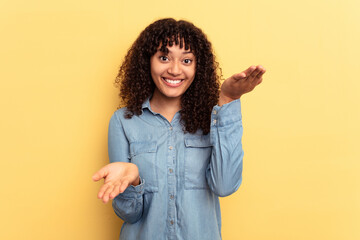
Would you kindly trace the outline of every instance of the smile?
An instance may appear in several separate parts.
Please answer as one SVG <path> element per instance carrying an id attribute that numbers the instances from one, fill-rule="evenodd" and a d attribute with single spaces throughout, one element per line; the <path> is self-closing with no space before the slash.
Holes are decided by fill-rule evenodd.
<path id="1" fill-rule="evenodd" d="M 162 77 L 163 82 L 168 86 L 172 87 L 176 87 L 181 85 L 183 81 L 183 79 L 170 79 Z"/>

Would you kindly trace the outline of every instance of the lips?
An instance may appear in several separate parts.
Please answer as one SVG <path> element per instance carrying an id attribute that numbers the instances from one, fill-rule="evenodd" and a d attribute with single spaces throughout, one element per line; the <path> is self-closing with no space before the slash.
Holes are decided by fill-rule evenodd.
<path id="1" fill-rule="evenodd" d="M 175 79 L 165 78 L 163 77 L 161 78 L 166 85 L 170 87 L 177 87 L 181 85 L 184 79 Z"/>

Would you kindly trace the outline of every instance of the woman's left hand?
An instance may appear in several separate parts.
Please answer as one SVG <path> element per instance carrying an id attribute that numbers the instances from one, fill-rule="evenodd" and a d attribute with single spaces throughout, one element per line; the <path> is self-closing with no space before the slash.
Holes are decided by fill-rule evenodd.
<path id="1" fill-rule="evenodd" d="M 240 98 L 242 95 L 251 91 L 259 84 L 262 82 L 262 75 L 266 72 L 265 68 L 260 65 L 256 66 L 252 66 L 240 73 L 235 74 L 230 77 L 224 81 L 221 87 L 221 93 L 220 91 L 219 101 L 218 105 L 220 106 L 227 103 Z"/>

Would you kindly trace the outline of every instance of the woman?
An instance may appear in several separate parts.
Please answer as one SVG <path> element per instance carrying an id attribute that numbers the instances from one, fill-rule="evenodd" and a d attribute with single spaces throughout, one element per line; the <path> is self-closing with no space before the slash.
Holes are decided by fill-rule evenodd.
<path id="1" fill-rule="evenodd" d="M 210 43 L 203 32 L 191 23 L 172 19 L 161 19 L 151 24 L 141 33 L 128 52 L 120 69 L 116 82 L 120 87 L 120 95 L 126 106 L 114 112 L 109 125 L 109 153 L 110 163 L 98 171 L 93 177 L 96 182 L 104 177 L 105 181 L 97 196 L 105 203 L 111 199 L 115 213 L 124 220 L 119 239 L 207 239 L 221 239 L 221 224 L 219 196 L 223 197 L 231 194 L 237 190 L 242 180 L 242 165 L 243 153 L 241 141 L 242 133 L 241 111 L 239 98 L 245 93 L 252 91 L 262 80 L 265 69 L 261 66 L 254 66 L 225 80 L 220 89 L 218 66 Z"/>

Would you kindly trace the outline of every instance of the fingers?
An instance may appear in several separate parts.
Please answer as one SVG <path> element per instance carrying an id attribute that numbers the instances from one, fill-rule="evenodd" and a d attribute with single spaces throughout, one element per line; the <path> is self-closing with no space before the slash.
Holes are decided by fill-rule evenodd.
<path id="1" fill-rule="evenodd" d="M 110 185 L 105 192 L 102 198 L 102 200 L 105 204 L 106 203 L 108 202 L 110 197 L 109 197 L 112 192 L 114 188 L 114 186 L 112 185 Z"/>
<path id="2" fill-rule="evenodd" d="M 244 72 L 246 76 L 247 77 L 251 75 L 256 69 L 257 67 L 252 65 L 252 67 L 251 65 L 248 69 L 247 68 Z"/>
<path id="3" fill-rule="evenodd" d="M 121 194 L 120 189 L 121 185 L 115 185 L 112 192 L 111 192 L 109 196 L 111 198 L 109 199 L 114 199 L 120 192 Z"/>
<path id="4" fill-rule="evenodd" d="M 92 176 L 93 181 L 98 181 L 103 178 L 107 176 L 108 174 L 108 170 L 107 166 L 106 166 L 102 168 L 98 171 Z"/>
<path id="5" fill-rule="evenodd" d="M 244 71 L 240 73 L 236 74 L 233 76 L 235 80 L 240 80 L 245 78 L 249 76 L 256 68 L 255 66 L 250 66 L 249 68 Z"/>
<path id="6" fill-rule="evenodd" d="M 260 80 L 262 77 L 262 76 L 265 72 L 266 71 L 265 68 L 260 65 L 258 65 L 255 70 L 251 73 L 248 79 L 250 82 L 251 83 L 255 85 L 258 85 Z"/>
<path id="7" fill-rule="evenodd" d="M 107 184 L 104 184 L 100 189 L 97 196 L 99 199 L 102 199 L 105 193 L 109 187 L 111 185 Z"/>
<path id="8" fill-rule="evenodd" d="M 100 189 L 97 197 L 103 201 L 105 203 L 107 203 L 110 199 L 114 199 L 117 195 L 124 192 L 129 185 L 129 181 L 127 180 L 125 180 L 119 184 L 115 185 L 108 184 L 104 184 Z"/>
<path id="9" fill-rule="evenodd" d="M 112 192 L 110 192 L 109 197 L 110 199 L 114 199 L 117 195 L 124 192 L 129 185 L 129 181 L 125 180 L 121 183 L 122 184 L 117 185 L 116 184 L 112 190 Z"/>
<path id="10" fill-rule="evenodd" d="M 259 68 L 260 70 L 256 77 L 259 78 L 263 77 L 262 76 L 266 71 L 267 70 L 263 67 L 259 65 Z"/>
<path id="11" fill-rule="evenodd" d="M 242 79 L 246 78 L 247 74 L 246 76 L 245 72 L 246 71 L 239 73 L 233 75 L 233 78 L 237 81 L 241 80 Z"/>
<path id="12" fill-rule="evenodd" d="M 138 170 L 136 165 L 128 163 L 122 163 L 112 163 L 107 165 L 94 174 L 92 178 L 95 182 L 103 178 L 104 178 L 104 185 L 102 185 L 98 193 L 98 198 L 102 200 L 105 204 L 111 199 L 115 198 L 118 194 L 124 192 L 127 187 L 129 186 L 131 181 L 128 179 L 132 179 L 138 175 Z"/>
<path id="13" fill-rule="evenodd" d="M 123 181 L 119 189 L 120 193 L 124 192 L 125 190 L 129 185 L 129 181 L 125 180 L 126 181 Z"/>
<path id="14" fill-rule="evenodd" d="M 110 200 L 108 199 L 113 199 L 118 193 L 117 194 L 119 187 L 119 185 L 113 186 L 115 185 L 105 184 L 100 188 L 100 189 L 97 197 L 103 201 L 105 203 L 106 203 Z"/>
<path id="15" fill-rule="evenodd" d="M 234 75 L 235 80 L 239 80 L 247 78 L 250 82 L 252 82 L 256 79 L 259 80 L 266 71 L 265 68 L 260 65 L 256 66 L 253 65 L 249 67 L 249 68 L 242 72 Z"/>

